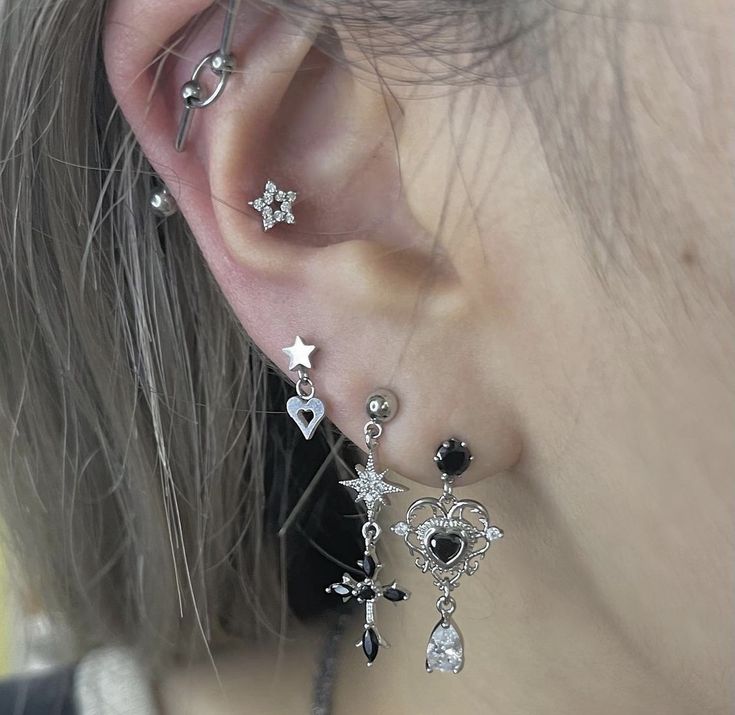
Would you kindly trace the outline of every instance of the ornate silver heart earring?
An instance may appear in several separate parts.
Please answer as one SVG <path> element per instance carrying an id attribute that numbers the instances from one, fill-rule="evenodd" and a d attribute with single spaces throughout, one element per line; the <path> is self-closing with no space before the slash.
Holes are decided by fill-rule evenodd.
<path id="1" fill-rule="evenodd" d="M 457 499 L 453 492 L 454 480 L 466 471 L 473 459 L 465 442 L 452 438 L 442 442 L 437 451 L 434 460 L 441 473 L 443 493 L 438 499 L 427 497 L 413 502 L 408 509 L 405 520 L 392 525 L 392 531 L 403 538 L 416 564 L 425 573 L 430 571 L 436 587 L 442 592 L 435 605 L 441 617 L 429 637 L 426 653 L 426 668 L 428 672 L 438 671 L 458 673 L 464 665 L 464 646 L 462 636 L 452 617 L 457 603 L 451 594 L 458 587 L 462 575 L 474 575 L 492 542 L 503 537 L 503 531 L 491 523 L 487 509 L 478 501 Z"/>
<path id="2" fill-rule="evenodd" d="M 295 218 L 293 212 L 293 205 L 297 198 L 297 192 L 282 190 L 270 179 L 266 182 L 263 195 L 247 203 L 261 214 L 263 227 L 266 232 L 272 228 L 278 223 L 295 224 Z M 277 208 L 272 207 L 274 203 L 278 204 Z"/>
<path id="3" fill-rule="evenodd" d="M 315 387 L 307 372 L 311 367 L 310 355 L 317 348 L 312 345 L 306 345 L 298 335 L 293 345 L 282 349 L 289 358 L 289 370 L 298 372 L 298 379 L 296 383 L 296 394 L 287 401 L 286 407 L 289 415 L 297 425 L 306 439 L 311 439 L 325 414 L 324 402 L 315 397 Z"/>
<path id="4" fill-rule="evenodd" d="M 363 650 L 368 666 L 372 665 L 378 655 L 380 647 L 389 645 L 382 637 L 377 629 L 375 607 L 380 598 L 396 603 L 406 600 L 411 596 L 408 591 L 399 587 L 395 580 L 386 587 L 377 578 L 382 565 L 377 556 L 376 545 L 383 531 L 376 520 L 381 506 L 387 503 L 387 494 L 404 492 L 405 488 L 385 481 L 387 470 L 379 472 L 376 466 L 378 442 L 383 432 L 383 424 L 391 419 L 396 413 L 398 404 L 395 395 L 387 389 L 379 389 L 367 399 L 366 408 L 369 419 L 364 428 L 365 441 L 368 448 L 368 458 L 365 466 L 356 465 L 357 478 L 339 482 L 356 492 L 355 501 L 364 503 L 367 519 L 362 528 L 364 543 L 364 556 L 358 563 L 361 572 L 359 580 L 345 572 L 341 582 L 332 584 L 326 588 L 327 592 L 342 596 L 344 603 L 354 598 L 365 607 L 364 634 L 355 645 Z"/>

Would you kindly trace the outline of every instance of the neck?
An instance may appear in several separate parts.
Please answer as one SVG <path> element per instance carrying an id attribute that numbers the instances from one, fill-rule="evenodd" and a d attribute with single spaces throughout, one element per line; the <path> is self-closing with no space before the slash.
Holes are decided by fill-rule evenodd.
<path id="1" fill-rule="evenodd" d="M 411 600 L 396 605 L 380 601 L 376 620 L 381 633 L 391 644 L 366 674 L 360 651 L 351 647 L 361 633 L 357 622 L 346 635 L 340 660 L 343 671 L 338 679 L 336 713 L 346 712 L 356 696 L 369 698 L 381 712 L 442 712 L 442 706 L 460 712 L 549 713 L 674 713 L 682 711 L 650 666 L 625 642 L 590 579 L 575 564 L 574 549 L 566 532 L 538 510 L 530 514 L 528 504 L 538 504 L 537 496 L 521 493 L 531 487 L 503 477 L 457 490 L 460 497 L 481 500 L 507 536 L 492 545 L 476 574 L 462 577 L 461 585 L 454 593 L 458 606 L 453 618 L 464 637 L 465 665 L 460 675 L 424 672 L 426 641 L 439 617 L 434 605 L 439 594 L 430 575 L 419 571 L 401 540 L 387 533 L 379 543 L 383 582 L 395 579 L 412 593 Z M 380 519 L 384 528 L 404 518 L 406 508 L 417 496 L 437 496 L 440 492 L 412 485 L 411 494 L 394 495 L 391 507 L 383 509 Z"/>
<path id="2" fill-rule="evenodd" d="M 430 576 L 419 571 L 401 540 L 390 533 L 387 527 L 403 518 L 410 502 L 421 496 L 438 496 L 440 492 L 411 483 L 411 492 L 392 496 L 392 505 L 379 514 L 384 534 L 378 545 L 384 584 L 394 580 L 412 593 L 410 600 L 395 605 L 380 599 L 375 620 L 382 636 L 391 643 L 368 671 L 362 651 L 352 646 L 362 634 L 362 612 L 347 627 L 339 650 L 333 714 L 353 712 L 355 702 L 370 703 L 371 711 L 393 713 L 456 712 L 468 715 L 498 711 L 508 715 L 590 713 L 597 715 L 674 715 L 696 711 L 692 704 L 675 695 L 655 667 L 625 637 L 616 617 L 610 612 L 590 575 L 580 565 L 578 542 L 531 482 L 515 476 L 502 475 L 474 486 L 457 488 L 458 497 L 476 499 L 487 506 L 494 521 L 505 530 L 506 537 L 492 545 L 477 573 L 463 579 L 454 594 L 458 606 L 453 618 L 464 637 L 465 664 L 461 674 L 425 673 L 424 663 L 427 638 L 439 618 L 434 605 L 439 594 Z M 173 672 L 159 686 L 164 713 L 183 715 L 204 711 L 219 715 L 233 715 L 247 706 L 265 714 L 309 710 L 314 671 L 321 656 L 325 624 L 292 628 L 287 643 L 271 650 L 243 651 L 218 659 L 217 677 L 208 664 Z"/>

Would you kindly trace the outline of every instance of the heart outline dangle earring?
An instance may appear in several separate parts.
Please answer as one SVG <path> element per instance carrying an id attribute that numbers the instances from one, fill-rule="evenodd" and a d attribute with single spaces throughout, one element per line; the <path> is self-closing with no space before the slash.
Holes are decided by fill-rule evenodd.
<path id="1" fill-rule="evenodd" d="M 434 457 L 435 463 L 442 475 L 443 493 L 439 498 L 425 497 L 414 501 L 408 508 L 405 519 L 394 524 L 390 530 L 402 537 L 417 566 L 425 573 L 430 572 L 436 587 L 442 592 L 435 604 L 441 618 L 432 630 L 427 644 L 425 665 L 427 672 L 446 672 L 459 673 L 464 665 L 464 644 L 462 635 L 452 617 L 456 609 L 456 602 L 451 593 L 459 587 L 461 575 L 474 575 L 493 541 L 503 538 L 503 531 L 491 522 L 486 506 L 474 500 L 460 500 L 453 494 L 454 481 L 469 468 L 473 458 L 466 443 L 450 437 L 441 443 Z"/>
<path id="2" fill-rule="evenodd" d="M 325 416 L 325 410 L 323 402 L 315 396 L 316 390 L 308 372 L 311 367 L 310 354 L 316 350 L 316 346 L 304 344 L 300 336 L 296 336 L 294 344 L 281 350 L 289 357 L 289 370 L 298 372 L 298 378 L 296 384 L 296 394 L 287 400 L 286 409 L 288 414 L 300 429 L 305 439 L 309 440 L 313 437 L 318 426 Z M 305 418 L 307 413 L 312 415 L 310 419 Z"/>
<path id="3" fill-rule="evenodd" d="M 379 472 L 376 466 L 378 442 L 383 432 L 383 424 L 393 418 L 398 408 L 397 397 L 389 390 L 380 387 L 366 401 L 366 409 L 369 419 L 364 428 L 365 443 L 368 449 L 368 458 L 365 466 L 355 465 L 356 479 L 339 481 L 342 485 L 355 491 L 354 501 L 364 503 L 367 519 L 361 528 L 364 541 L 364 556 L 357 563 L 364 577 L 359 581 L 346 572 L 340 582 L 331 584 L 325 591 L 342 596 L 344 603 L 354 598 L 365 607 L 365 617 L 363 635 L 354 646 L 362 648 L 368 668 L 374 663 L 381 647 L 389 647 L 389 643 L 382 638 L 376 626 L 375 604 L 378 599 L 383 598 L 394 603 L 407 600 L 411 595 L 408 591 L 399 587 L 395 580 L 386 587 L 376 578 L 382 566 L 378 559 L 376 545 L 383 531 L 376 520 L 381 507 L 388 503 L 388 494 L 404 492 L 406 488 L 384 480 L 388 470 Z"/>

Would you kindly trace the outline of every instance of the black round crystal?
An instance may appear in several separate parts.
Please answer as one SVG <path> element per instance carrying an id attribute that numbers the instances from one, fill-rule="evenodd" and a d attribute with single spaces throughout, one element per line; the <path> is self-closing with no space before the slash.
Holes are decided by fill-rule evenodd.
<path id="1" fill-rule="evenodd" d="M 456 439 L 452 438 L 444 441 L 437 450 L 435 461 L 437 466 L 444 476 L 454 477 L 458 476 L 465 472 L 470 465 L 471 459 L 471 454 L 469 449 L 464 443 Z"/>
<path id="2" fill-rule="evenodd" d="M 362 600 L 367 601 L 374 599 L 376 596 L 374 589 L 369 586 L 365 585 L 358 592 L 358 598 Z"/>

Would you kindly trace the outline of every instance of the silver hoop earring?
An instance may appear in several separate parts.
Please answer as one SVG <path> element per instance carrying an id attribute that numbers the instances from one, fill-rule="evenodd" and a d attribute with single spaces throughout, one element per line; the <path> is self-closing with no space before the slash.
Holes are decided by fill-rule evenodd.
<path id="1" fill-rule="evenodd" d="M 355 645 L 362 648 L 368 667 L 373 664 L 381 648 L 390 646 L 379 633 L 376 623 L 376 602 L 381 598 L 396 603 L 406 600 L 411 596 L 408 591 L 399 587 L 395 580 L 385 587 L 377 577 L 382 567 L 377 555 L 376 546 L 383 530 L 376 520 L 381 506 L 388 503 L 388 494 L 404 492 L 405 488 L 384 480 L 388 470 L 379 472 L 376 464 L 378 443 L 383 431 L 383 424 L 391 419 L 397 411 L 397 399 L 391 391 L 382 388 L 368 398 L 366 408 L 369 419 L 364 428 L 365 441 L 368 448 L 368 458 L 365 466 L 356 465 L 357 478 L 339 482 L 355 491 L 355 501 L 364 503 L 367 519 L 362 528 L 364 543 L 364 556 L 358 563 L 361 572 L 359 580 L 348 573 L 344 574 L 341 582 L 332 584 L 326 588 L 326 592 L 340 595 L 345 603 L 353 598 L 365 607 L 365 615 L 363 635 Z"/>
<path id="2" fill-rule="evenodd" d="M 235 66 L 235 59 L 231 52 L 232 36 L 234 28 L 234 21 L 241 0 L 229 0 L 226 12 L 219 49 L 206 55 L 196 66 L 190 78 L 181 88 L 181 97 L 184 105 L 175 141 L 175 148 L 178 153 L 184 151 L 195 110 L 206 108 L 215 102 L 223 93 Z M 212 72 L 217 81 L 213 89 L 206 96 L 200 81 L 203 73 L 207 68 Z"/>
<path id="3" fill-rule="evenodd" d="M 454 481 L 469 468 L 473 458 L 465 442 L 452 438 L 442 441 L 433 460 L 441 473 L 444 493 L 437 499 L 429 497 L 418 499 L 409 506 L 405 520 L 394 524 L 390 530 L 402 537 L 417 566 L 425 573 L 431 573 L 435 586 L 442 592 L 435 605 L 441 617 L 429 637 L 426 652 L 426 670 L 458 673 L 464 665 L 464 645 L 462 635 L 452 618 L 457 604 L 451 593 L 458 587 L 461 575 L 474 575 L 493 541 L 503 538 L 503 530 L 492 524 L 487 509 L 478 501 L 457 499 L 453 492 Z"/>
<path id="4" fill-rule="evenodd" d="M 281 350 L 289 357 L 289 371 L 297 371 L 296 394 L 287 401 L 286 408 L 289 415 L 299 428 L 306 440 L 311 439 L 325 414 L 325 410 L 323 402 L 315 396 L 315 386 L 309 376 L 308 370 L 312 367 L 310 357 L 311 353 L 317 348 L 313 345 L 305 345 L 300 336 L 296 336 L 294 344 Z"/>
<path id="5" fill-rule="evenodd" d="M 263 195 L 247 203 L 261 214 L 263 227 L 266 232 L 272 228 L 278 223 L 295 224 L 295 218 L 293 212 L 293 205 L 297 198 L 297 193 L 293 191 L 280 190 L 270 178 L 266 182 Z M 277 207 L 272 206 L 276 203 Z"/>

